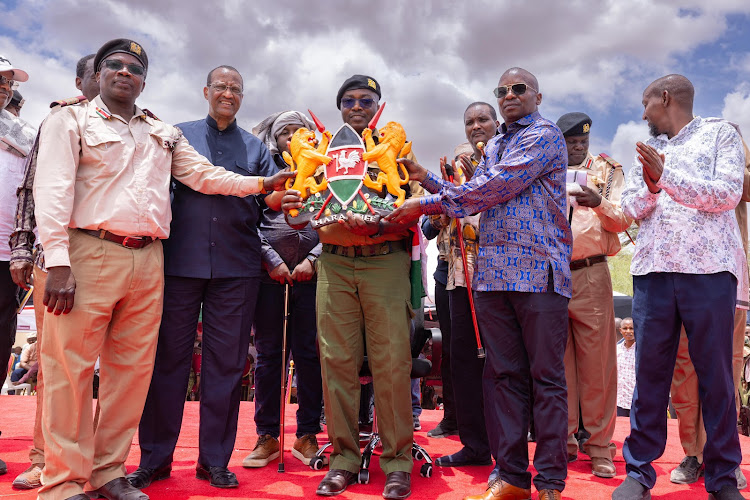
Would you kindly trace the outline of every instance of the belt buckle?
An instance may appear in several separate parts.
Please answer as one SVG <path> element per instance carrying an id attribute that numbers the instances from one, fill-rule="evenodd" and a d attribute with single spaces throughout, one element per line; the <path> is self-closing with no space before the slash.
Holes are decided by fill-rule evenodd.
<path id="1" fill-rule="evenodd" d="M 126 236 L 121 243 L 122 246 L 128 248 L 135 248 L 128 245 L 129 241 L 133 239 L 132 237 Z"/>

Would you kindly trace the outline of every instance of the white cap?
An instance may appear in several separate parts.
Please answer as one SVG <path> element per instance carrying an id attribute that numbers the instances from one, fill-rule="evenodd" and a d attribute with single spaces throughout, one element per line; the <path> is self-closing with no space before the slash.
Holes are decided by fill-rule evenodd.
<path id="1" fill-rule="evenodd" d="M 24 71 L 13 66 L 10 61 L 6 58 L 0 54 L 0 73 L 11 72 L 12 76 L 11 79 L 18 82 L 26 82 L 28 79 L 28 74 Z"/>

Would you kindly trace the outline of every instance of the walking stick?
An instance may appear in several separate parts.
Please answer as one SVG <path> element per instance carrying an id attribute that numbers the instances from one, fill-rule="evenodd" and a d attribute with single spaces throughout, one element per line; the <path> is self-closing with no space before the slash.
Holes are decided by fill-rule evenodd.
<path id="1" fill-rule="evenodd" d="M 286 390 L 285 384 L 286 380 L 286 353 L 287 331 L 289 316 L 289 293 L 290 285 L 285 282 L 284 295 L 284 312 L 282 332 L 282 350 L 281 379 L 280 402 L 280 455 L 278 467 L 278 473 L 285 473 L 284 462 L 284 442 Z"/>

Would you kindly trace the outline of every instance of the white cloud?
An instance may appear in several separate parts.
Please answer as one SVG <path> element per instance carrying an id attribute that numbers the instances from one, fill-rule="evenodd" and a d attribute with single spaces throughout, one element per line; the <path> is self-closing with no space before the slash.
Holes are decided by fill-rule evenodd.
<path id="1" fill-rule="evenodd" d="M 750 84 L 744 82 L 736 91 L 727 95 L 724 100 L 724 107 L 722 111 L 722 117 L 740 126 L 740 129 L 746 142 L 750 142 Z"/>
<path id="2" fill-rule="evenodd" d="M 633 165 L 635 154 L 635 144 L 639 141 L 645 141 L 649 136 L 648 127 L 644 121 L 640 122 L 630 121 L 618 126 L 615 134 L 610 146 L 611 156 L 623 165 L 623 169 L 627 173 Z"/>

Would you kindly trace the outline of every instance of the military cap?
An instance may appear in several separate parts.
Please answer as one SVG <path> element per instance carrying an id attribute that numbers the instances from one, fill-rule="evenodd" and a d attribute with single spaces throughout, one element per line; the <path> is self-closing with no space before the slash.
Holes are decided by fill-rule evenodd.
<path id="1" fill-rule="evenodd" d="M 141 45 L 129 39 L 120 38 L 112 40 L 104 44 L 96 53 L 94 61 L 94 67 L 97 72 L 101 69 L 102 62 L 109 56 L 115 53 L 125 53 L 136 57 L 141 63 L 146 71 L 148 70 L 148 58 L 145 51 Z"/>
<path id="2" fill-rule="evenodd" d="M 381 90 L 377 81 L 371 77 L 363 75 L 353 75 L 343 83 L 338 92 L 336 101 L 338 109 L 341 109 L 341 103 L 344 93 L 349 90 L 358 89 L 367 89 L 376 93 L 379 99 L 381 96 Z"/>
<path id="3" fill-rule="evenodd" d="M 583 135 L 589 134 L 592 121 L 590 117 L 584 113 L 580 112 L 573 112 L 565 114 L 558 119 L 557 124 L 565 137 Z"/>
<path id="4" fill-rule="evenodd" d="M 18 90 L 14 90 L 13 95 L 9 104 L 15 106 L 15 107 L 19 107 L 21 106 L 24 99 L 22 95 Z"/>

